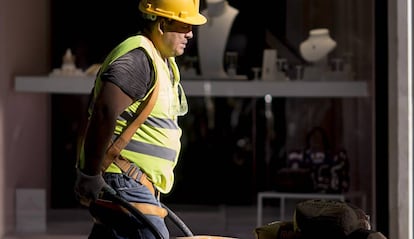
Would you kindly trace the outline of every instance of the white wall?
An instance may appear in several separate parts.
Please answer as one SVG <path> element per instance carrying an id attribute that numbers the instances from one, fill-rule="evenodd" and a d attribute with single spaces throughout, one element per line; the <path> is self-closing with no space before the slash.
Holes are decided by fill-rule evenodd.
<path id="1" fill-rule="evenodd" d="M 15 93 L 14 88 L 14 75 L 26 75 L 45 74 L 50 71 L 50 0 L 16 0 L 14 1 L 0 1 L 0 193 L 0 212 L 2 212 L 0 219 L 0 239 L 14 231 L 15 212 L 14 208 L 15 194 L 15 189 L 19 187 L 36 188 L 44 188 L 48 186 L 49 172 L 48 167 L 49 149 L 49 96 L 40 94 Z"/>

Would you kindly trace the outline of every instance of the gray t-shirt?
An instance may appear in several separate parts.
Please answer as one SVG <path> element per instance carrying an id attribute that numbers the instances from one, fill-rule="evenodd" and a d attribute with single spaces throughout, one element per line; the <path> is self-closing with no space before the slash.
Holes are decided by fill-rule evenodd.
<path id="1" fill-rule="evenodd" d="M 144 97 L 147 92 L 150 88 L 152 84 L 154 71 L 150 62 L 151 60 L 144 50 L 141 48 L 136 48 L 115 60 L 112 64 L 109 65 L 105 72 L 103 72 L 101 76 L 101 80 L 110 82 L 118 86 L 124 92 L 128 95 L 135 101 Z"/>

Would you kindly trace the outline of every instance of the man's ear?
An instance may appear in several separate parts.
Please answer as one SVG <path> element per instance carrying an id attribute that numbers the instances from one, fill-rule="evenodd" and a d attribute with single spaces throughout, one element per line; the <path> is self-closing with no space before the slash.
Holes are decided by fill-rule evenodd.
<path id="1" fill-rule="evenodd" d="M 158 30 L 161 31 L 159 32 L 163 34 L 165 29 L 165 22 L 166 21 L 162 20 L 158 22 Z"/>

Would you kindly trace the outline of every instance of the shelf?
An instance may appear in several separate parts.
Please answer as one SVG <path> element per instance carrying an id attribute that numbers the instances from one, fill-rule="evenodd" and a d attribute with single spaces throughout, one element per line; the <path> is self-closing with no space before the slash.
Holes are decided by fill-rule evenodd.
<path id="1" fill-rule="evenodd" d="M 59 77 L 39 76 L 19 76 L 15 78 L 15 90 L 19 92 L 47 93 L 66 94 L 89 94 L 93 86 L 94 78 L 86 76 L 84 77 L 77 77 L 63 76 Z"/>
<path id="2" fill-rule="evenodd" d="M 367 82 L 361 81 L 262 81 L 234 80 L 211 79 L 213 80 L 191 79 L 183 79 L 182 84 L 185 90 L 187 96 L 202 96 L 225 97 L 262 97 L 269 94 L 275 97 L 338 97 L 342 98 L 351 97 L 369 97 Z M 60 77 L 38 76 L 19 76 L 15 78 L 15 91 L 20 92 L 45 93 L 56 94 L 89 94 L 93 86 L 94 77 L 84 76 L 86 77 L 74 77 L 64 76 Z"/>

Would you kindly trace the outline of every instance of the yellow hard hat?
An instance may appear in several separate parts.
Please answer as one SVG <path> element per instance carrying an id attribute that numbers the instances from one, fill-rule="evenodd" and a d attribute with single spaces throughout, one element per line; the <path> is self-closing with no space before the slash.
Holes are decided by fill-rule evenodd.
<path id="1" fill-rule="evenodd" d="M 146 14 L 160 16 L 172 19 L 178 21 L 193 25 L 200 25 L 205 24 L 207 20 L 204 16 L 199 13 L 199 0 L 140 0 L 139 10 Z"/>

